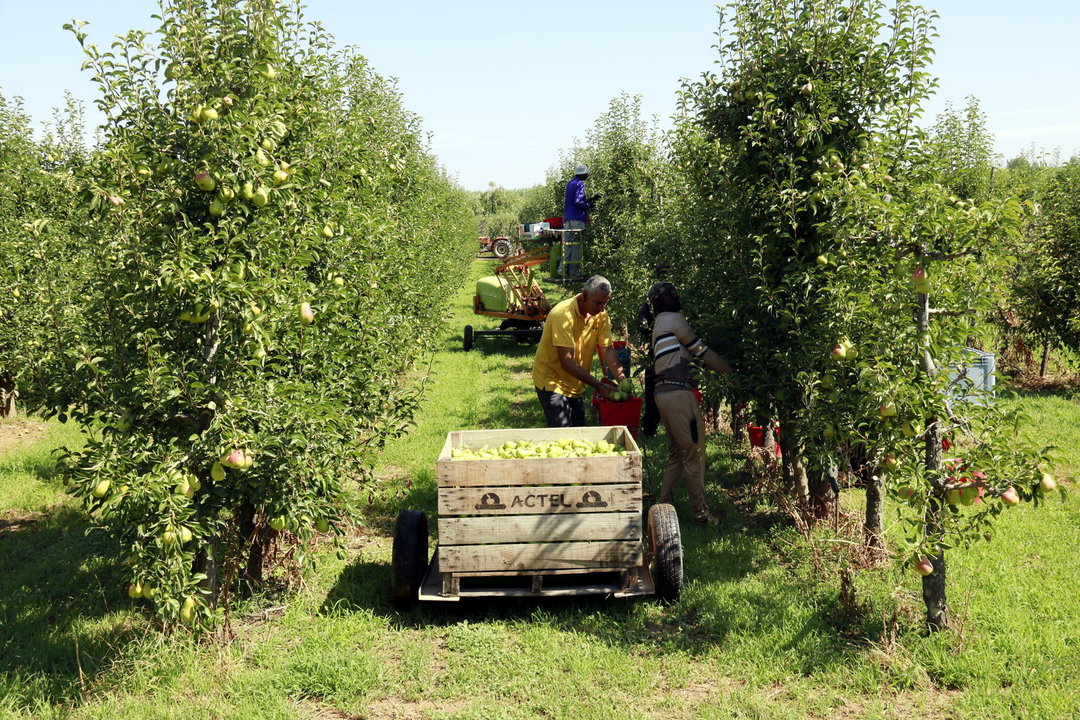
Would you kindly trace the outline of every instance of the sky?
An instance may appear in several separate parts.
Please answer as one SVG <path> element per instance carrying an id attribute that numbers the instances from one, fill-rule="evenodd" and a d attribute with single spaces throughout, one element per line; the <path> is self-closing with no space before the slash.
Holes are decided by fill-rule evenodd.
<path id="1" fill-rule="evenodd" d="M 538 185 L 620 94 L 641 95 L 644 115 L 669 128 L 681 80 L 714 68 L 717 16 L 714 2 L 694 0 L 379 0 L 307 0 L 306 18 L 321 21 L 341 46 L 356 46 L 379 74 L 396 79 L 406 108 L 420 117 L 431 148 L 448 174 L 468 190 L 487 190 L 490 182 L 508 189 Z M 922 4 L 939 14 L 932 72 L 939 80 L 938 94 L 926 106 L 924 117 L 929 123 L 949 105 L 964 108 L 970 95 L 978 99 L 999 153 L 1006 159 L 1028 151 L 1067 159 L 1080 151 L 1080 47 L 1073 34 L 1080 25 L 1080 4 L 1058 0 L 924 0 Z M 76 39 L 61 26 L 72 18 L 88 21 L 89 41 L 105 48 L 115 36 L 131 28 L 155 29 L 156 0 L 0 0 L 0 23 L 7 29 L 0 47 L 0 92 L 9 100 L 18 95 L 37 124 L 48 119 L 68 91 L 85 103 L 91 127 L 102 120 L 92 104 L 97 94 Z"/>

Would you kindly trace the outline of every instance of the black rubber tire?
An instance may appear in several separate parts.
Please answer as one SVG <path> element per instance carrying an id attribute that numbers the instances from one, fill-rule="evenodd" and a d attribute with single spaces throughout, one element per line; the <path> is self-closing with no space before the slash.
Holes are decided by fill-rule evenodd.
<path id="1" fill-rule="evenodd" d="M 468 351 L 472 349 L 474 342 L 474 332 L 471 325 L 466 325 L 464 328 L 464 339 L 463 346 L 465 351 Z"/>
<path id="2" fill-rule="evenodd" d="M 406 608 L 417 602 L 419 592 L 428 564 L 428 522 L 425 513 L 415 510 L 404 510 L 398 515 L 393 543 L 391 571 L 391 596 L 393 604 L 400 608 Z"/>
<path id="3" fill-rule="evenodd" d="M 674 506 L 670 504 L 656 504 L 650 507 L 648 514 L 648 529 L 651 559 L 651 571 L 657 597 L 665 603 L 673 603 L 678 600 L 684 583 L 683 566 L 683 552 L 678 517 Z"/>
<path id="4" fill-rule="evenodd" d="M 497 239 L 492 245 L 492 251 L 496 258 L 500 259 L 504 259 L 510 256 L 511 252 L 511 246 L 509 241 L 505 239 Z"/>

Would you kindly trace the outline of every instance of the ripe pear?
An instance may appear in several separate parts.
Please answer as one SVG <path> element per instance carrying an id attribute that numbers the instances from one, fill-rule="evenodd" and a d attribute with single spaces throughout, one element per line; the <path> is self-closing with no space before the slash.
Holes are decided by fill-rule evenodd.
<path id="1" fill-rule="evenodd" d="M 301 322 L 306 325 L 311 324 L 314 320 L 314 312 L 309 303 L 304 302 L 300 305 L 298 313 Z"/>
<path id="2" fill-rule="evenodd" d="M 200 190 L 208 192 L 214 190 L 216 186 L 216 181 L 210 172 L 206 171 L 201 171 L 195 174 L 195 183 Z"/>
<path id="3" fill-rule="evenodd" d="M 187 623 L 191 623 L 194 618 L 195 603 L 193 598 L 187 596 L 182 605 L 180 611 L 180 617 L 183 622 Z"/>
<path id="4" fill-rule="evenodd" d="M 1039 484 L 1039 490 L 1040 494 L 1043 494 L 1051 492 L 1057 487 L 1057 483 L 1054 477 L 1051 474 L 1043 472 L 1041 476 Z"/>

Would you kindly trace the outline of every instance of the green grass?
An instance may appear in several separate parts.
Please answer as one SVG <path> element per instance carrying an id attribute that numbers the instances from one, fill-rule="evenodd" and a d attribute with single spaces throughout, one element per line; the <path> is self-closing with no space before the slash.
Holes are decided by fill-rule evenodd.
<path id="1" fill-rule="evenodd" d="M 684 527 L 687 588 L 677 605 L 589 598 L 424 605 L 401 613 L 388 604 L 390 541 L 394 516 L 403 508 L 435 509 L 435 459 L 449 430 L 543 424 L 529 376 L 534 346 L 485 337 L 471 353 L 462 351 L 463 326 L 496 327 L 499 320 L 470 314 L 471 283 L 492 265 L 478 262 L 460 294 L 433 360 L 425 400 L 412 428 L 383 451 L 365 525 L 348 536 L 344 561 L 323 544 L 302 589 L 293 595 L 250 602 L 233 617 L 234 640 L 203 643 L 160 631 L 123 592 L 124 576 L 109 540 L 85 533 L 87 522 L 51 470 L 51 449 L 80 441 L 71 428 L 50 424 L 48 436 L 0 454 L 0 704 L 0 717 L 71 718 L 548 718 L 1067 718 L 1080 716 L 1080 630 L 1080 578 L 1077 497 L 1008 511 L 993 542 L 949 553 L 949 593 L 955 625 L 951 631 L 928 636 L 922 630 L 918 578 L 901 568 L 855 572 L 857 611 L 837 599 L 848 546 L 831 541 L 831 523 L 821 525 L 812 543 L 770 516 L 740 514 L 730 490 L 742 465 L 737 450 L 719 438 L 710 446 L 709 502 L 727 513 L 721 527 Z M 1040 394 L 1016 399 L 1030 414 L 1029 435 L 1058 448 L 1057 474 L 1074 477 L 1080 467 L 1080 409 L 1071 395 Z M 667 441 L 662 436 L 645 441 L 647 485 L 658 479 Z M 846 491 L 845 506 L 861 504 L 857 491 Z M 681 516 L 687 510 L 684 492 L 677 500 Z"/>

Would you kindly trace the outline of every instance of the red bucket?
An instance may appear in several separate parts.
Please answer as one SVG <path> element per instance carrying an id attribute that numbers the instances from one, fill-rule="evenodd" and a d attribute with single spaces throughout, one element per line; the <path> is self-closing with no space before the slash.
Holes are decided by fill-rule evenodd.
<path id="1" fill-rule="evenodd" d="M 632 435 L 636 438 L 640 423 L 644 400 L 639 397 L 632 397 L 622 402 L 613 402 L 605 400 L 601 395 L 595 395 L 593 402 L 597 409 L 599 424 L 603 426 L 626 425 L 631 431 Z"/>
<path id="2" fill-rule="evenodd" d="M 764 447 L 764 431 L 762 427 L 751 425 L 747 425 L 750 443 L 752 447 Z M 774 446 L 774 452 L 778 459 L 781 455 L 781 449 L 778 440 L 779 430 L 777 429 L 774 434 L 774 437 L 777 441 Z"/>

